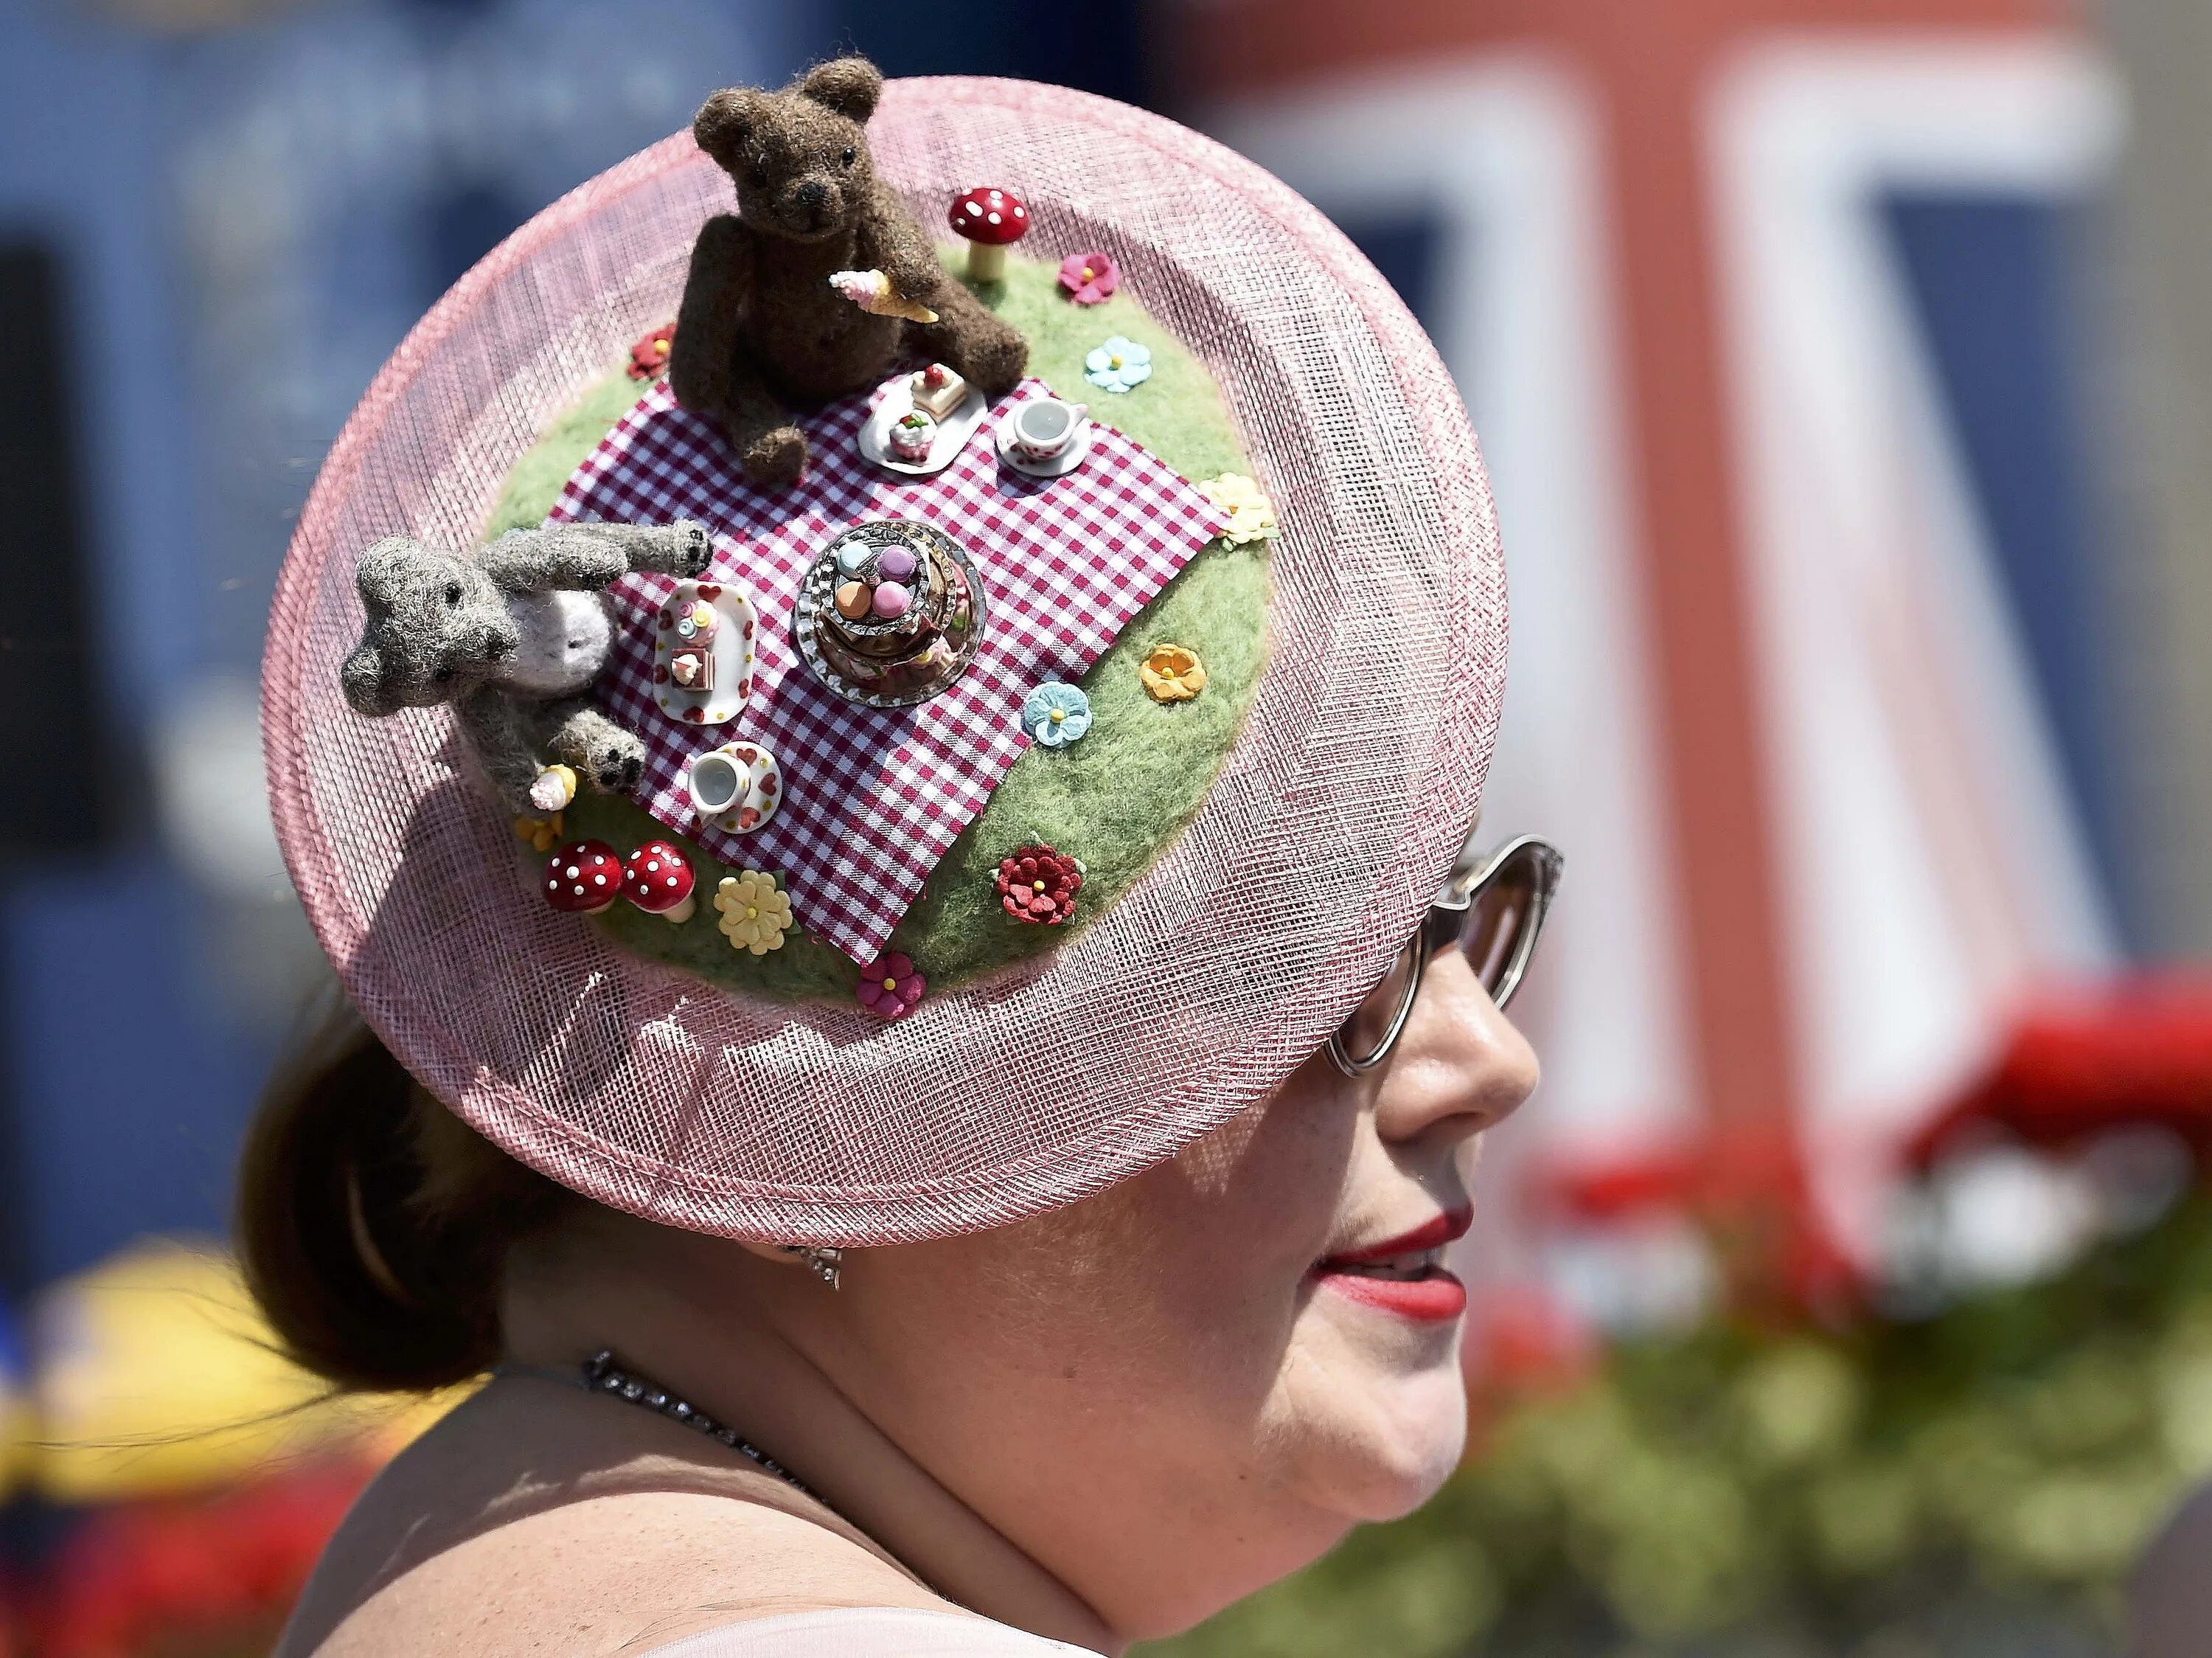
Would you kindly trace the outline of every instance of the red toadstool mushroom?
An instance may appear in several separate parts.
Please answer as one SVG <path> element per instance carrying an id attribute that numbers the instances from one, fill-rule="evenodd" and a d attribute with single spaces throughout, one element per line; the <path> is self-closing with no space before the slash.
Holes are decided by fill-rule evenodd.
<path id="1" fill-rule="evenodd" d="M 623 867 L 623 887 L 625 894 L 641 910 L 661 916 L 672 923 L 682 923 L 693 914 L 695 876 L 690 863 L 679 849 L 663 839 L 647 842 L 632 853 Z"/>
<path id="2" fill-rule="evenodd" d="M 1030 229 L 1026 205 L 1011 192 L 1001 188 L 977 186 L 955 198 L 947 217 L 951 229 L 970 241 L 968 271 L 970 281 L 995 282 L 1004 278 L 1006 246 L 1020 239 Z"/>
<path id="3" fill-rule="evenodd" d="M 613 847 L 593 838 L 563 844 L 555 851 L 545 866 L 544 889 L 549 905 L 559 912 L 573 914 L 594 914 L 610 906 L 622 893 L 623 878 L 621 863 Z"/>

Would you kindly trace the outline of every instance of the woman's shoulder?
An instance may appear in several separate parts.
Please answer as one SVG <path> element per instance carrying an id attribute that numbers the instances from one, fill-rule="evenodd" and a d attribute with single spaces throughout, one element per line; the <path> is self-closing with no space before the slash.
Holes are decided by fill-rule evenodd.
<path id="1" fill-rule="evenodd" d="M 373 1482 L 327 1548 L 286 1632 L 278 1658 L 343 1658 L 399 1651 L 465 1651 L 478 1658 L 557 1649 L 643 1652 L 709 1625 L 702 1618 L 743 1618 L 769 1612 L 860 1605 L 941 1610 L 945 1604 L 833 1514 L 733 1455 L 729 1466 L 595 1439 L 628 1427 L 625 1413 L 594 1413 L 561 1422 L 534 1422 L 542 1402 L 523 1397 L 495 1414 L 464 1407 Z"/>
<path id="2" fill-rule="evenodd" d="M 934 1612 L 945 1603 L 871 1552 L 807 1518 L 768 1503 L 696 1491 L 640 1490 L 595 1496 L 532 1512 L 459 1539 L 388 1573 L 374 1559 L 335 1555 L 325 1561 L 341 1574 L 336 1597 L 324 1601 L 313 1584 L 281 1658 L 354 1658 L 404 1651 L 465 1651 L 474 1658 L 501 1658 L 554 1649 L 643 1654 L 719 1622 L 865 1602 Z"/>
<path id="3" fill-rule="evenodd" d="M 947 1611 L 885 1607 L 848 1607 L 763 1618 L 708 1630 L 672 1644 L 652 1649 L 639 1658 L 1097 1658 L 1089 1650 L 1040 1637 L 970 1614 Z"/>

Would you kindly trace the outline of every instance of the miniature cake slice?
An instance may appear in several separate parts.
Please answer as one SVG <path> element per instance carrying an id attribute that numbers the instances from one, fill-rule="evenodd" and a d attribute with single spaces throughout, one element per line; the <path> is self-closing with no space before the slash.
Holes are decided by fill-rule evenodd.
<path id="1" fill-rule="evenodd" d="M 714 689 L 714 655 L 712 649 L 696 646 L 684 646 L 672 652 L 668 662 L 669 677 L 678 687 L 690 692 L 705 692 Z"/>
<path id="2" fill-rule="evenodd" d="M 944 363 L 933 363 L 911 375 L 909 385 L 913 406 L 940 422 L 963 401 L 968 392 L 968 382 L 955 370 Z"/>

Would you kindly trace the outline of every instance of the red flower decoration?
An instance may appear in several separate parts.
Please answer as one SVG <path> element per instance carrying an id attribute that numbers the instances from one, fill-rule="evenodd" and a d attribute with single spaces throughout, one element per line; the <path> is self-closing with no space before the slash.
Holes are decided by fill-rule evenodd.
<path id="1" fill-rule="evenodd" d="M 905 1017 L 921 1000 L 927 988 L 925 978 L 916 972 L 913 961 L 902 953 L 887 953 L 863 968 L 855 994 L 862 1007 L 880 1018 L 891 1021 Z"/>
<path id="2" fill-rule="evenodd" d="M 1100 251 L 1072 254 L 1062 261 L 1058 271 L 1058 282 L 1077 304 L 1090 305 L 1103 302 L 1118 290 L 1119 268 L 1111 256 Z"/>
<path id="3" fill-rule="evenodd" d="M 656 329 L 635 344 L 631 349 L 630 362 L 627 372 L 631 378 L 641 381 L 654 381 L 665 371 L 672 345 L 675 326 L 671 323 Z"/>
<path id="4" fill-rule="evenodd" d="M 1004 910 L 1014 919 L 1026 923 L 1058 925 L 1066 922 L 1074 911 L 1076 895 L 1085 878 L 1079 862 L 1044 844 L 1024 845 L 1000 864 L 995 885 Z"/>

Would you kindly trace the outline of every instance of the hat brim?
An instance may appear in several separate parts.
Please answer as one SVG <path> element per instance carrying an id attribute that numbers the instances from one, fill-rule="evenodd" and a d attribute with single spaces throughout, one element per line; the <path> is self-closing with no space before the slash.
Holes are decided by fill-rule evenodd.
<path id="1" fill-rule="evenodd" d="M 1040 252 L 1104 248 L 1153 314 L 1208 364 L 1277 510 L 1272 661 L 1237 746 L 1200 813 L 1123 899 L 1059 952 L 940 996 L 890 1026 L 854 1008 L 753 1003 L 639 960 L 539 902 L 501 817 L 467 772 L 446 709 L 365 721 L 339 695 L 337 666 L 362 625 L 351 569 L 358 549 L 393 532 L 459 546 L 476 538 L 505 474 L 547 423 L 644 330 L 674 313 L 697 228 L 730 204 L 726 179 L 681 134 L 594 179 L 529 222 L 467 275 L 401 344 L 340 434 L 312 492 L 278 581 L 264 666 L 264 740 L 275 825 L 302 904 L 349 995 L 386 1045 L 430 1090 L 505 1150 L 591 1198 L 672 1225 L 733 1236 L 863 1247 L 977 1230 L 1080 1198 L 1158 1161 L 1266 1095 L 1316 1049 L 1407 936 L 1472 825 L 1499 713 L 1506 654 L 1504 577 L 1487 481 L 1459 397 L 1426 338 L 1381 277 L 1319 213 L 1249 162 L 1174 123 L 1083 94 L 1018 82 L 947 78 L 890 82 L 869 131 L 878 170 L 923 214 L 985 177 L 1026 195 Z"/>

